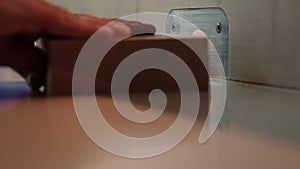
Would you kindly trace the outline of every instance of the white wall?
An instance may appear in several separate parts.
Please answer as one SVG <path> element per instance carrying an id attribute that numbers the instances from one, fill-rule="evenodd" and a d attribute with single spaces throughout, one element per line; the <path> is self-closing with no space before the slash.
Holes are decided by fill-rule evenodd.
<path id="1" fill-rule="evenodd" d="M 213 7 L 215 6 L 222 7 L 228 15 L 230 24 L 230 52 L 229 56 L 230 78 L 232 79 L 266 84 L 300 89 L 300 46 L 298 40 L 300 37 L 300 1 L 296 0 L 202 0 L 101 0 L 93 1 L 71 0 L 49 0 L 73 11 L 87 13 L 104 17 L 118 17 L 137 12 L 151 11 L 166 12 L 173 8 L 194 7 Z"/>

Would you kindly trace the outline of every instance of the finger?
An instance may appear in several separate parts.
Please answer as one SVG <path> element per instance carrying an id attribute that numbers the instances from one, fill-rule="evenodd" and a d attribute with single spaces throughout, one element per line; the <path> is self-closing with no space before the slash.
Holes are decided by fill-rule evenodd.
<path id="1" fill-rule="evenodd" d="M 0 28 L 0 35 L 3 36 L 12 35 L 16 33 L 20 33 L 34 35 L 38 35 L 49 34 L 58 36 L 79 37 L 88 37 L 100 28 L 115 19 L 105 18 L 99 18 L 92 16 L 84 14 L 74 14 L 62 8 L 43 0 L 29 0 L 27 1 L 19 0 L 17 1 L 5 1 L 0 8 L 1 12 L 0 19 L 0 24 L 2 24 Z M 129 36 L 133 34 L 138 34 L 144 32 L 156 32 L 153 26 L 136 22 L 125 21 L 123 22 L 114 25 L 106 26 L 99 34 L 105 37 L 111 37 L 126 34 Z"/>
<path id="2" fill-rule="evenodd" d="M 76 13 L 73 14 L 75 15 L 82 18 L 83 19 L 89 20 L 95 22 L 103 22 L 105 24 L 112 21 L 116 20 L 116 18 L 101 18 L 94 16 L 86 14 Z"/>
<path id="3" fill-rule="evenodd" d="M 123 23 L 129 27 L 131 29 L 132 35 L 149 34 L 155 34 L 156 30 L 156 29 L 153 25 L 141 23 L 141 22 L 134 21 L 122 20 L 117 20 L 122 23 Z"/>
<path id="4" fill-rule="evenodd" d="M 17 19 L 22 20 L 22 23 L 17 25 L 20 27 L 18 32 L 25 34 L 36 35 L 49 34 L 58 36 L 81 37 L 88 37 L 96 31 L 101 27 L 112 20 L 106 19 L 97 19 L 90 17 L 82 15 L 73 14 L 68 11 L 64 9 L 51 4 L 45 1 L 37 0 L 34 1 L 30 1 L 27 3 L 23 3 L 24 9 L 27 9 L 26 14 L 22 14 L 19 18 L 18 16 Z M 104 36 L 112 36 L 113 32 L 112 28 L 102 30 Z"/>
<path id="5" fill-rule="evenodd" d="M 107 37 L 130 36 L 134 34 L 152 34 L 155 32 L 155 28 L 151 25 L 145 24 L 138 22 L 129 21 L 119 22 L 121 21 L 112 22 L 115 19 L 107 18 L 99 18 L 85 14 L 73 14 L 66 10 L 49 3 L 45 2 L 42 7 L 40 12 L 43 14 L 39 17 L 40 21 L 35 21 L 34 24 L 41 23 L 43 25 L 36 25 L 36 27 L 41 27 L 41 31 L 50 34 L 62 36 L 77 37 L 87 37 L 91 35 L 95 32 L 100 28 L 102 28 L 98 35 Z M 111 22 L 112 23 L 108 25 L 107 24 Z M 105 27 L 102 26 L 106 25 Z M 27 26 L 30 27 L 30 25 Z"/>
<path id="6" fill-rule="evenodd" d="M 110 23 L 115 25 L 112 26 L 118 31 L 122 30 L 124 33 L 128 33 L 129 29 L 132 35 L 139 34 L 153 34 L 156 32 L 156 28 L 153 25 L 141 23 L 142 22 L 124 20 L 120 19 L 108 18 L 101 18 L 101 20 L 97 17 L 85 14 L 77 14 L 78 16 L 86 19 L 91 21 L 92 22 L 98 22 L 102 20 L 104 24 L 107 24 L 108 22 L 115 21 L 115 22 Z M 124 25 L 125 23 L 125 27 Z M 122 35 L 122 32 L 121 33 Z"/>
<path id="7" fill-rule="evenodd" d="M 89 24 L 97 24 L 101 27 L 101 31 L 102 33 L 103 29 L 109 29 L 113 30 L 113 37 L 115 37 L 126 36 L 131 35 L 131 29 L 125 24 L 114 20 L 117 20 L 113 18 L 101 18 L 101 19 L 97 17 L 85 14 L 73 14 L 75 15 L 78 17 L 79 17 L 87 22 L 89 22 Z"/>

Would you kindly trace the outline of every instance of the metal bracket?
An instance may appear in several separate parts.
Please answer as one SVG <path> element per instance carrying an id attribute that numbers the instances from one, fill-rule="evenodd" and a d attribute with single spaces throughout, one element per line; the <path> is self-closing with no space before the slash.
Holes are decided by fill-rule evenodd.
<path id="1" fill-rule="evenodd" d="M 166 28 L 168 34 L 179 35 L 191 35 L 195 30 L 195 28 L 183 23 L 181 20 L 176 17 L 182 18 L 189 22 L 193 24 L 199 29 L 203 31 L 211 41 L 215 47 L 218 53 L 223 64 L 224 70 L 226 75 L 228 75 L 228 46 L 229 42 L 228 41 L 229 37 L 228 20 L 226 15 L 223 9 L 219 8 L 188 8 L 184 9 L 174 9 L 169 12 L 170 15 L 167 19 L 167 23 Z"/>

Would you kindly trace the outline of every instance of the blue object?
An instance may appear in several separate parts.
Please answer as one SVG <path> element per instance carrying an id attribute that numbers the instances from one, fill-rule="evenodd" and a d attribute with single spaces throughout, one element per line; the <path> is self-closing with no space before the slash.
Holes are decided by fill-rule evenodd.
<path id="1" fill-rule="evenodd" d="M 23 78 L 17 73 L 14 70 L 9 67 L 0 66 L 0 100 L 13 99 L 23 97 L 28 95 L 31 91 L 31 90 L 27 83 L 25 79 Z"/>

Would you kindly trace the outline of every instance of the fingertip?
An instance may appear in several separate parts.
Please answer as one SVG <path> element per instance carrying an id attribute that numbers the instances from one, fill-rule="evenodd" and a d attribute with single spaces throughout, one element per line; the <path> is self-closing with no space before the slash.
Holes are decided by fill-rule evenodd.
<path id="1" fill-rule="evenodd" d="M 112 27 L 108 26 L 107 26 L 100 25 L 96 26 L 97 31 L 93 33 L 100 37 L 109 38 L 114 37 L 115 35 L 115 33 Z"/>
<path id="2" fill-rule="evenodd" d="M 148 34 L 155 34 L 156 32 L 156 27 L 150 24 L 146 24 L 142 25 L 144 26 L 144 31 Z"/>
<path id="3" fill-rule="evenodd" d="M 111 27 L 114 34 L 114 37 L 130 36 L 132 35 L 132 31 L 126 24 L 119 22 L 115 21 L 117 22 L 112 22 L 107 26 Z M 106 27 L 105 25 L 104 27 Z"/>
<path id="4" fill-rule="evenodd" d="M 149 24 L 145 24 L 140 22 L 135 21 L 121 20 L 120 21 L 120 22 L 126 25 L 131 30 L 131 34 L 134 35 L 152 34 L 155 34 L 156 30 L 156 29 L 153 25 Z"/>

